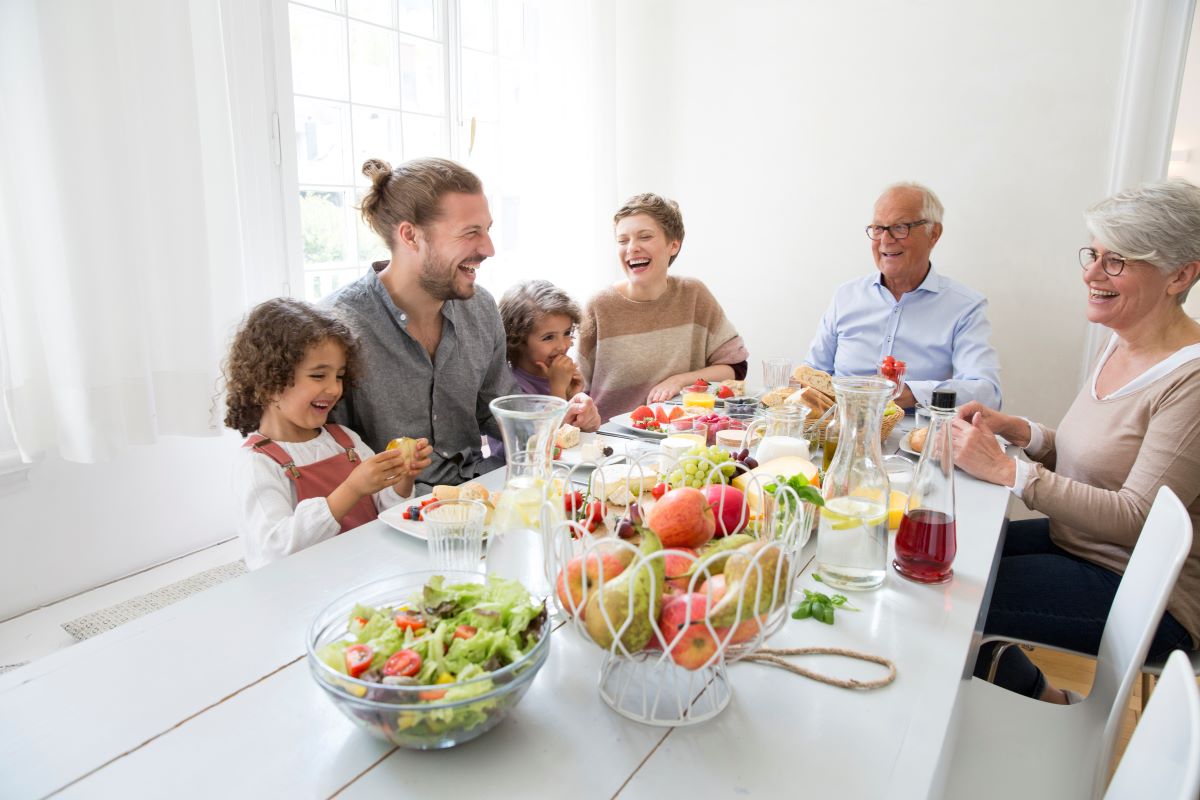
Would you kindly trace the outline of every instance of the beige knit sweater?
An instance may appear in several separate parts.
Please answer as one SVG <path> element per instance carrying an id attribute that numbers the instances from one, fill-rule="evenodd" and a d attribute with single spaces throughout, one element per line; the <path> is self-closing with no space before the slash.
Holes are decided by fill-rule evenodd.
<path id="1" fill-rule="evenodd" d="M 1158 489 L 1165 484 L 1174 491 L 1189 510 L 1194 531 L 1200 531 L 1200 359 L 1192 359 L 1131 393 L 1100 400 L 1093 397 L 1091 379 L 1081 390 L 1056 431 L 1039 425 L 1044 438 L 1041 450 L 1028 454 L 1038 463 L 1021 496 L 1028 506 L 1049 516 L 1051 536 L 1055 543 L 1073 554 L 1122 574 Z M 1200 534 L 1195 534 L 1190 552 L 1166 608 L 1192 636 L 1194 647 L 1200 645 Z"/>
<path id="2" fill-rule="evenodd" d="M 603 290 L 588 302 L 581 327 L 579 346 L 579 366 L 589 391 L 603 420 L 628 411 L 645 402 L 650 389 L 667 377 L 718 364 L 736 364 L 749 358 L 742 340 L 717 301 L 702 282 L 694 278 L 669 276 L 667 292 L 653 301 L 635 301 L 627 299 L 612 287 Z"/>

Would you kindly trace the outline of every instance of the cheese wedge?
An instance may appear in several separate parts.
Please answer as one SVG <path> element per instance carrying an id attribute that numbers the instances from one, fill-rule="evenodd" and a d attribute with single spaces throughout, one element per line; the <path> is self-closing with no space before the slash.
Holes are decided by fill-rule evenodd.
<path id="1" fill-rule="evenodd" d="M 747 473 L 741 473 L 732 480 L 733 486 L 743 491 L 750 511 L 754 512 L 759 507 L 760 497 L 765 486 L 778 476 L 790 477 L 797 474 L 803 474 L 810 482 L 815 480 L 818 468 L 811 462 L 799 456 L 784 456 L 764 463 Z"/>

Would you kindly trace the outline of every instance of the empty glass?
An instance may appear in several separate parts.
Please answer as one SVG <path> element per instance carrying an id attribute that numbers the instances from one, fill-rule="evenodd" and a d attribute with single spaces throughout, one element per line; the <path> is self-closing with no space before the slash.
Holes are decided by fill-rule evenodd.
<path id="1" fill-rule="evenodd" d="M 487 508 L 483 503 L 475 500 L 447 500 L 430 503 L 423 511 L 428 536 L 427 541 L 432 570 L 481 571 L 483 531 Z"/>
<path id="2" fill-rule="evenodd" d="M 791 360 L 784 358 L 773 358 L 762 360 L 764 390 L 769 391 L 776 388 L 788 386 L 791 378 L 793 368 Z"/>

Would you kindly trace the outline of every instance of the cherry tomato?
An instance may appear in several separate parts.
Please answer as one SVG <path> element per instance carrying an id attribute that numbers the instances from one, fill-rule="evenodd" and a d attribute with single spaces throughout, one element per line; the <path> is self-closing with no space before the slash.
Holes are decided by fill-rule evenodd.
<path id="1" fill-rule="evenodd" d="M 390 676 L 412 677 L 418 673 L 422 664 L 421 656 L 412 649 L 401 649 L 388 658 L 383 668 L 383 675 Z"/>
<path id="2" fill-rule="evenodd" d="M 598 500 L 594 500 L 588 503 L 585 512 L 584 520 L 588 527 L 589 532 L 593 531 L 603 520 L 604 514 L 604 504 Z"/>
<path id="3" fill-rule="evenodd" d="M 652 496 L 656 499 L 660 499 L 670 488 L 668 483 L 664 482 L 660 482 L 653 487 L 651 491 Z"/>
<path id="4" fill-rule="evenodd" d="M 564 494 L 564 510 L 567 514 L 572 515 L 577 511 L 583 508 L 583 497 L 581 491 L 575 491 Z"/>
<path id="5" fill-rule="evenodd" d="M 446 689 L 434 689 L 432 690 L 424 690 L 418 693 L 419 699 L 425 701 L 435 701 L 440 700 L 446 696 Z"/>
<path id="6" fill-rule="evenodd" d="M 632 423 L 632 427 L 639 429 L 647 429 L 647 422 L 643 419 L 633 419 Z"/>
<path id="7" fill-rule="evenodd" d="M 368 623 L 368 618 L 357 616 L 353 618 L 352 622 L 356 624 L 360 628 L 365 627 Z"/>
<path id="8" fill-rule="evenodd" d="M 348 674 L 352 677 L 357 677 L 367 670 L 370 665 L 374 655 L 374 651 L 369 645 L 363 644 L 356 644 L 347 648 L 345 652 L 345 663 Z"/>
<path id="9" fill-rule="evenodd" d="M 395 625 L 402 630 L 417 630 L 425 627 L 424 621 L 420 616 L 406 612 L 400 612 L 395 617 Z"/>
<path id="10" fill-rule="evenodd" d="M 457 639 L 469 639 L 476 635 L 478 629 L 474 626 L 466 625 L 460 625 L 456 627 L 453 636 Z"/>

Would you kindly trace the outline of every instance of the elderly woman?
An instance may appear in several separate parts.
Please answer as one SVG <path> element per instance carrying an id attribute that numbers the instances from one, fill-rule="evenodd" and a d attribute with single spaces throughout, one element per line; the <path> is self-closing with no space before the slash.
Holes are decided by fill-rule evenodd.
<path id="1" fill-rule="evenodd" d="M 1200 273 L 1200 188 L 1184 181 L 1170 181 L 1123 192 L 1094 205 L 1085 215 L 1093 241 L 1079 251 L 1089 320 L 1111 329 L 1112 337 L 1057 430 L 970 403 L 961 408 L 953 426 L 955 463 L 978 478 L 1008 487 L 1031 508 L 1049 517 L 1010 524 L 984 631 L 1095 653 L 1120 579 L 1158 489 L 1167 485 L 1188 508 L 1194 528 L 1200 531 L 1200 324 L 1188 318 L 1181 305 Z M 1174 649 L 1194 650 L 1200 642 L 1200 539 L 1197 535 L 1150 648 L 1150 658 L 1161 658 Z M 1012 690 L 1058 704 L 1076 699 L 1051 686 L 1018 648 L 1009 648 L 1001 659 L 995 682 Z M 998 448 L 993 432 L 1024 448 L 1032 463 L 1010 458 Z M 993 653 L 985 646 L 976 665 L 976 675 L 985 675 Z"/>

